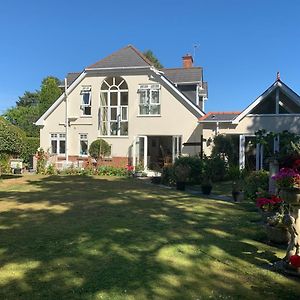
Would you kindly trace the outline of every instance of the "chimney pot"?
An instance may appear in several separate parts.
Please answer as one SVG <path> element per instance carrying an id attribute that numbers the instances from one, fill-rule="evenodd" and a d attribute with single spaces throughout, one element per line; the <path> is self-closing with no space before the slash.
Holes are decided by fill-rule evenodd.
<path id="1" fill-rule="evenodd" d="M 187 54 L 183 56 L 182 59 L 183 64 L 183 68 L 189 68 L 193 67 L 193 58 L 191 54 Z"/>

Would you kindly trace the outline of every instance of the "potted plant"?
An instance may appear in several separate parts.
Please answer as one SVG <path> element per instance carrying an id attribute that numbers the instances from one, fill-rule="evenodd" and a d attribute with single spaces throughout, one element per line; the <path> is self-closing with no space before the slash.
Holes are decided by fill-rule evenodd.
<path id="1" fill-rule="evenodd" d="M 280 194 L 284 201 L 291 204 L 293 203 L 295 204 L 300 203 L 300 176 L 299 172 L 297 168 L 281 168 L 279 172 L 271 178 L 276 181 L 276 185 L 279 190 Z"/>
<path id="2" fill-rule="evenodd" d="M 190 174 L 191 170 L 190 166 L 182 164 L 180 164 L 175 167 L 175 168 L 176 186 L 177 190 L 185 190 L 187 180 Z"/>
<path id="3" fill-rule="evenodd" d="M 210 195 L 212 188 L 212 180 L 214 171 L 212 158 L 206 157 L 204 157 L 203 162 L 203 178 L 201 186 L 202 193 L 205 195 Z"/>

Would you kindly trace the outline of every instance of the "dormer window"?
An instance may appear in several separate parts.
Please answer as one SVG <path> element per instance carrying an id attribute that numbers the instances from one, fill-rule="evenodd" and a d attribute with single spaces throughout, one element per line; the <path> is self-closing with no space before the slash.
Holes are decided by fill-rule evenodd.
<path id="1" fill-rule="evenodd" d="M 81 92 L 82 99 L 81 101 L 81 105 L 82 115 L 89 116 L 91 115 L 91 87 L 89 86 L 83 86 Z"/>
<path id="2" fill-rule="evenodd" d="M 145 85 L 140 85 L 138 90 L 139 96 L 139 114 L 142 115 L 160 115 L 160 85 L 158 84 L 143 84 Z"/>

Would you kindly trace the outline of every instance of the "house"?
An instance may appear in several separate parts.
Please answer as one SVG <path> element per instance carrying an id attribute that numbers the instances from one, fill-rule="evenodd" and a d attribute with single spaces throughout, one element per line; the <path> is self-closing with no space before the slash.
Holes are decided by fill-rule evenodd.
<path id="1" fill-rule="evenodd" d="M 196 121 L 204 115 L 204 104 L 207 97 L 207 84 L 203 79 L 203 71 L 201 67 L 193 67 L 193 59 L 191 55 L 184 55 L 183 60 L 183 67 L 158 70 L 134 46 L 130 45 L 87 67 L 82 72 L 74 73 L 69 73 L 66 79 L 66 90 L 56 101 L 40 118 L 36 123 L 40 128 L 40 146 L 45 150 L 49 151 L 52 161 L 58 165 L 70 161 L 79 165 L 88 158 L 88 150 L 90 143 L 99 138 L 103 139 L 111 145 L 111 156 L 104 158 L 103 163 L 116 166 L 135 165 L 142 164 L 145 169 L 153 169 L 173 160 L 181 154 L 198 155 L 201 149 L 200 140 L 203 126 Z"/>
<path id="2" fill-rule="evenodd" d="M 217 134 L 232 135 L 238 139 L 239 155 L 239 165 L 241 169 L 245 168 L 258 170 L 264 168 L 264 146 L 259 144 L 257 146 L 254 142 L 255 132 L 262 129 L 276 133 L 286 130 L 295 133 L 300 134 L 300 96 L 297 94 L 282 81 L 278 72 L 276 80 L 273 84 L 245 109 L 241 112 L 211 112 L 199 118 L 199 122 L 203 127 L 203 150 L 205 154 L 210 155 L 213 145 L 213 139 Z M 278 150 L 280 146 L 280 139 L 275 135 L 273 143 L 274 152 Z"/>

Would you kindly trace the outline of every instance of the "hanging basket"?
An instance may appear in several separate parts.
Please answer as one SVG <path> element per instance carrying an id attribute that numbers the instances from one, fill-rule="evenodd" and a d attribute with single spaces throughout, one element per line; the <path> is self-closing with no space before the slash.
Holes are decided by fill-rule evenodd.
<path id="1" fill-rule="evenodd" d="M 280 193 L 280 197 L 286 202 L 290 204 L 300 204 L 300 189 L 298 188 L 281 188 Z"/>

